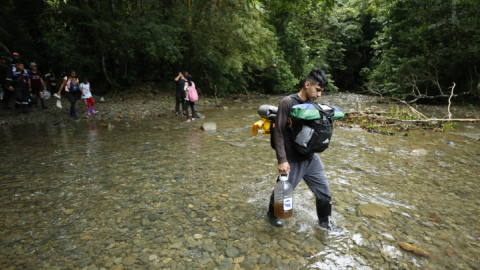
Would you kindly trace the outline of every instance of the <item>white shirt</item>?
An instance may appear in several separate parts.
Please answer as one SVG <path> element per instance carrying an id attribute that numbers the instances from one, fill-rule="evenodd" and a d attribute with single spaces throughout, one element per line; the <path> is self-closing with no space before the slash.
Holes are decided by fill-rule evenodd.
<path id="1" fill-rule="evenodd" d="M 88 83 L 86 84 L 82 83 L 81 82 L 80 87 L 83 92 L 82 99 L 88 98 L 92 97 L 92 95 L 90 91 L 90 84 Z"/>

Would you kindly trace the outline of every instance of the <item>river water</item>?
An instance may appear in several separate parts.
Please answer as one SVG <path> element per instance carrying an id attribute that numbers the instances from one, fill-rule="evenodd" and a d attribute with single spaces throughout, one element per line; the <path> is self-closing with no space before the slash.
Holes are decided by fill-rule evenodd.
<path id="1" fill-rule="evenodd" d="M 335 129 L 330 148 L 320 154 L 326 169 L 334 202 L 334 221 L 346 230 L 341 234 L 329 234 L 318 227 L 313 194 L 303 182 L 294 190 L 294 213 L 282 228 L 271 227 L 266 217 L 268 198 L 277 176 L 275 155 L 269 144 L 269 135 L 251 136 L 251 126 L 258 118 L 256 110 L 260 104 L 277 104 L 277 98 L 266 97 L 256 100 L 244 100 L 226 105 L 229 109 L 217 108 L 201 111 L 207 117 L 188 124 L 179 119 L 161 118 L 138 122 L 112 121 L 113 127 L 106 127 L 107 121 L 7 126 L 0 126 L 0 205 L 0 269 L 350 269 L 480 269 L 480 200 L 478 185 L 480 173 L 480 124 L 463 123 L 452 133 L 423 131 L 413 132 L 408 137 L 379 135 L 346 125 Z M 358 96 L 330 95 L 323 100 L 347 111 L 358 109 Z M 428 116 L 444 117 L 445 109 L 425 106 L 420 110 Z M 401 249 L 399 242 L 408 243 L 426 252 L 429 256 L 420 255 Z M 199 129 L 203 122 L 216 122 L 217 131 L 203 131 Z M 370 103 L 368 97 L 360 97 L 363 108 L 389 106 Z"/>

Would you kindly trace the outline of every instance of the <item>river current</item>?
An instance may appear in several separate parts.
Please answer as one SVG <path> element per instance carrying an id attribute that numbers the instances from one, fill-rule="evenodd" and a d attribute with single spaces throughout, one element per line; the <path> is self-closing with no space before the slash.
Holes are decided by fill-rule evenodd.
<path id="1" fill-rule="evenodd" d="M 295 189 L 293 215 L 282 228 L 271 227 L 266 217 L 269 196 L 275 184 L 277 162 L 266 135 L 251 136 L 252 124 L 258 120 L 257 109 L 260 104 L 278 104 L 278 97 L 265 97 L 253 100 L 243 100 L 201 112 L 206 117 L 187 124 L 183 118 L 162 118 L 137 121 L 99 121 L 0 126 L 0 269 L 315 269 L 480 269 L 480 200 L 478 184 L 480 177 L 480 123 L 462 123 L 452 132 L 414 131 L 405 136 L 401 133 L 391 136 L 370 133 L 353 125 L 336 126 L 329 149 L 319 155 L 324 163 L 333 199 L 333 219 L 345 231 L 340 234 L 331 234 L 319 229 L 313 194 L 303 182 Z M 370 102 L 370 98 L 341 94 L 326 96 L 323 101 L 348 111 L 369 108 L 388 109 L 388 105 Z M 421 106 L 420 111 L 430 117 L 444 118 L 445 108 Z M 401 248 L 400 243 L 407 243 L 427 253 L 422 255 Z M 201 131 L 200 126 L 206 122 L 216 122 L 217 131 Z"/>

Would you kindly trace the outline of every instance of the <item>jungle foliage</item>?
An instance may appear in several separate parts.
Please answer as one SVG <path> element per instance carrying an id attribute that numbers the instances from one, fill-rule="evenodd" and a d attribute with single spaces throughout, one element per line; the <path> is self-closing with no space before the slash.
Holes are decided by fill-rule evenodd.
<path id="1" fill-rule="evenodd" d="M 50 67 L 58 74 L 68 72 L 72 67 L 108 92 L 124 91 L 143 82 L 155 82 L 167 89 L 174 89 L 173 78 L 181 71 L 189 71 L 202 93 L 223 95 L 256 91 L 264 93 L 279 93 L 293 91 L 311 67 L 322 67 L 330 77 L 329 91 L 369 92 L 382 95 L 390 95 L 413 100 L 435 96 L 449 96 L 451 84 L 456 83 L 455 94 L 479 94 L 480 65 L 480 6 L 474 0 L 319 0 L 83 0 L 4 0 L 0 12 L 0 54 L 7 56 L 18 51 L 25 62 L 35 61 L 44 72 Z"/>

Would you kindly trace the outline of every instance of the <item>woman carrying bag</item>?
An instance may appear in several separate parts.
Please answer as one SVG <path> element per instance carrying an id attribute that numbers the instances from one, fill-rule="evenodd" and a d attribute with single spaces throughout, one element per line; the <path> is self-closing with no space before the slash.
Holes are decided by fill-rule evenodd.
<path id="1" fill-rule="evenodd" d="M 69 72 L 69 76 L 65 76 L 59 91 L 58 93 L 57 93 L 60 97 L 61 91 L 65 86 L 65 94 L 67 98 L 71 104 L 70 111 L 70 115 L 78 119 L 78 115 L 75 106 L 76 101 L 81 99 L 81 95 L 83 95 L 83 93 L 79 86 L 79 81 L 77 77 L 76 78 L 76 73 L 73 69 Z"/>
<path id="2" fill-rule="evenodd" d="M 190 122 L 195 120 L 195 102 L 198 101 L 198 94 L 196 90 L 195 85 L 193 81 L 191 81 L 191 75 L 187 75 L 186 78 L 186 82 L 184 87 L 186 100 L 185 106 L 186 118 L 187 118 L 186 122 Z M 189 112 L 188 111 L 189 107 L 191 108 L 192 112 L 192 117 L 190 120 L 189 116 Z"/>

